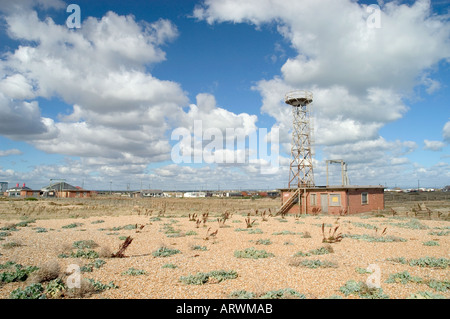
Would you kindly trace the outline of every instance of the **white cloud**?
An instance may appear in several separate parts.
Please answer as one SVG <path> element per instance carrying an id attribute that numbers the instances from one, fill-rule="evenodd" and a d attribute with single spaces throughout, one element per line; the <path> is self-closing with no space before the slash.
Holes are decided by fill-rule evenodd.
<path id="1" fill-rule="evenodd" d="M 57 25 L 48 17 L 44 22 L 39 19 L 36 12 L 31 11 L 15 12 L 5 17 L 9 35 L 16 39 L 32 41 L 37 44 L 20 45 L 14 52 L 8 53 L 0 63 L 0 68 L 6 72 L 4 79 L 0 81 L 0 95 L 1 133 L 12 138 L 20 138 L 32 142 L 37 148 L 47 152 L 78 156 L 129 159 L 129 153 L 134 159 L 145 158 L 147 162 L 167 159 L 170 146 L 165 135 L 171 124 L 183 116 L 182 106 L 187 104 L 187 98 L 180 85 L 174 82 L 160 80 L 145 71 L 146 65 L 159 62 L 165 59 L 165 54 L 158 46 L 174 39 L 179 32 L 170 21 L 161 19 L 153 23 L 137 22 L 133 16 L 120 16 L 110 11 L 100 19 L 86 17 L 81 28 L 73 32 L 63 25 Z M 67 104 L 73 104 L 73 113 L 59 116 L 62 122 L 41 117 L 39 106 L 36 101 L 26 102 L 20 99 L 38 97 L 49 98 L 61 97 Z"/>
<path id="2" fill-rule="evenodd" d="M 171 137 L 176 143 L 173 149 L 172 160 L 176 163 L 200 163 L 232 165 L 248 164 L 248 160 L 258 148 L 257 139 L 261 138 L 258 133 L 256 124 L 257 116 L 244 113 L 236 114 L 225 109 L 217 106 L 215 98 L 212 94 L 202 93 L 196 96 L 196 104 L 190 104 L 187 113 L 183 113 L 179 121 L 180 126 L 173 131 Z M 255 141 L 250 140 L 255 137 Z"/>
<path id="3" fill-rule="evenodd" d="M 201 93 L 196 96 L 197 104 L 193 104 L 189 105 L 189 109 L 186 114 L 183 114 L 183 119 L 179 119 L 181 124 L 184 124 L 188 129 L 193 130 L 194 121 L 201 121 L 203 130 L 210 128 L 216 128 L 223 132 L 226 137 L 226 129 L 235 129 L 239 128 L 243 129 L 244 134 L 248 135 L 256 130 L 256 126 L 257 116 L 244 113 L 236 114 L 216 105 L 216 101 L 213 95 L 205 93 Z"/>
<path id="4" fill-rule="evenodd" d="M 444 126 L 442 131 L 443 133 L 443 137 L 445 142 L 450 143 L 450 121 L 448 121 Z"/>
<path id="5" fill-rule="evenodd" d="M 23 154 L 22 151 L 21 151 L 17 149 L 11 149 L 7 150 L 0 150 L 0 157 L 3 157 L 13 155 L 19 155 Z"/>
<path id="6" fill-rule="evenodd" d="M 398 161 L 393 159 L 410 153 L 417 148 L 417 143 L 410 141 L 403 142 L 398 140 L 393 142 L 387 141 L 384 138 L 380 137 L 377 139 L 365 140 L 352 143 L 324 147 L 324 151 L 329 157 L 329 159 L 342 159 L 349 163 L 376 163 L 382 160 L 390 159 L 390 160 Z"/>
<path id="7" fill-rule="evenodd" d="M 426 92 L 429 94 L 433 94 L 433 93 L 441 88 L 441 83 L 437 81 L 427 77 L 424 77 L 422 80 L 423 83 L 426 87 Z"/>
<path id="8" fill-rule="evenodd" d="M 401 165 L 409 163 L 409 159 L 404 157 L 399 158 L 395 158 L 395 157 L 391 159 L 391 164 L 394 165 Z"/>
<path id="9" fill-rule="evenodd" d="M 444 148 L 446 144 L 445 143 L 440 141 L 436 141 L 424 140 L 424 148 L 425 150 L 436 151 L 440 151 Z"/>
<path id="10" fill-rule="evenodd" d="M 21 136 L 26 136 L 32 134 L 41 134 L 46 132 L 46 128 L 41 118 L 40 110 L 37 101 L 30 102 L 22 101 L 17 101 L 7 97 L 0 90 L 0 134 L 17 138 Z"/>
<path id="11" fill-rule="evenodd" d="M 410 6 L 389 2 L 382 6 L 381 19 L 381 29 L 367 28 L 366 21 L 369 15 L 365 6 L 348 0 L 297 1 L 252 0 L 245 3 L 235 0 L 222 1 L 208 0 L 194 10 L 194 16 L 210 23 L 229 21 L 236 23 L 252 23 L 259 27 L 264 24 L 275 22 L 281 34 L 289 41 L 298 54 L 295 58 L 289 58 L 282 68 L 283 81 L 290 86 L 296 88 L 310 88 L 341 91 L 340 95 L 329 95 L 336 98 L 326 106 L 333 108 L 341 107 L 344 114 L 350 106 L 354 111 L 366 114 L 365 102 L 369 101 L 371 105 L 378 108 L 369 108 L 368 116 L 387 116 L 387 121 L 398 119 L 405 108 L 402 102 L 400 92 L 411 89 L 418 77 L 441 60 L 450 57 L 450 27 L 444 17 L 431 14 L 429 1 L 418 1 Z M 427 86 L 435 82 L 429 77 L 421 77 Z M 361 102 L 356 109 L 353 102 Z M 394 109 L 389 111 L 394 104 Z"/>
<path id="12" fill-rule="evenodd" d="M 0 92 L 3 92 L 4 94 L 12 99 L 16 99 L 21 100 L 26 99 L 30 99 L 34 97 L 33 88 L 27 80 L 22 74 L 13 74 L 13 75 L 6 77 L 0 81 Z"/>
<path id="13" fill-rule="evenodd" d="M 284 79 L 290 84 L 308 86 L 312 83 L 322 86 L 341 85 L 364 91 L 369 87 L 409 89 L 419 74 L 442 59 L 450 56 L 449 35 L 450 29 L 444 17 L 431 14 L 429 0 L 417 1 L 412 6 L 401 5 L 396 2 L 389 2 L 382 6 L 381 19 L 381 28 L 368 28 L 366 21 L 369 16 L 365 6 L 352 1 L 343 0 L 301 1 L 250 0 L 243 3 L 237 0 L 206 0 L 202 6 L 198 6 L 194 11 L 194 16 L 209 23 L 229 21 L 236 23 L 250 23 L 258 26 L 275 21 L 281 34 L 289 40 L 298 53 L 297 57 L 288 59 L 282 69 Z"/>
<path id="14" fill-rule="evenodd" d="M 10 14 L 10 13 L 27 11 L 37 7 L 46 10 L 52 8 L 58 9 L 62 9 L 66 8 L 67 4 L 60 0 L 24 0 L 18 1 L 0 0 L 0 12 L 4 12 Z"/>
<path id="15" fill-rule="evenodd" d="M 50 97 L 57 93 L 68 103 L 78 103 L 89 109 L 100 111 L 123 109 L 129 101 L 133 106 L 145 103 L 155 103 L 166 99 L 170 102 L 179 95 L 184 95 L 177 84 L 169 81 L 160 81 L 145 72 L 145 65 L 160 62 L 165 59 L 165 53 L 157 46 L 166 40 L 173 39 L 177 33 L 176 27 L 166 20 L 161 20 L 154 24 L 137 23 L 132 16 L 120 16 L 110 11 L 100 20 L 88 16 L 79 32 L 72 32 L 65 26 L 57 25 L 50 19 L 40 22 L 35 11 L 23 15 L 13 15 L 6 18 L 9 32 L 17 39 L 36 41 L 38 46 L 20 46 L 15 52 L 8 55 L 7 67 L 21 74 L 27 74 L 27 78 L 35 82 L 36 94 L 43 97 Z M 158 27 L 165 30 L 161 32 Z"/>

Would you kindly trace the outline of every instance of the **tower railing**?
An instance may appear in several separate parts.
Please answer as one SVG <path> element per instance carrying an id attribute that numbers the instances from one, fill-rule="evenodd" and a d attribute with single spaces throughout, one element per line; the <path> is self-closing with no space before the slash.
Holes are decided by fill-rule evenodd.
<path id="1" fill-rule="evenodd" d="M 311 92 L 304 90 L 291 91 L 285 95 L 285 103 L 292 106 L 293 120 L 292 142 L 291 149 L 291 158 L 289 174 L 288 188 L 310 187 L 314 187 L 314 181 L 312 157 L 313 150 L 312 143 L 312 134 L 310 118 L 310 105 L 313 100 L 313 95 Z"/>

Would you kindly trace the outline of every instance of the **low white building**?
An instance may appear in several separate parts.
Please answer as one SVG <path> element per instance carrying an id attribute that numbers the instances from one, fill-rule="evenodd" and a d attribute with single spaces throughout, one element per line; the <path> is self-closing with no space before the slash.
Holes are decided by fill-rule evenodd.
<path id="1" fill-rule="evenodd" d="M 193 198 L 197 198 L 206 197 L 206 192 L 185 192 L 184 195 L 184 197 Z"/>
<path id="2" fill-rule="evenodd" d="M 141 192 L 141 196 L 144 197 L 163 197 L 164 195 L 163 191 L 162 190 L 154 189 L 151 189 L 147 190 L 142 190 Z"/>

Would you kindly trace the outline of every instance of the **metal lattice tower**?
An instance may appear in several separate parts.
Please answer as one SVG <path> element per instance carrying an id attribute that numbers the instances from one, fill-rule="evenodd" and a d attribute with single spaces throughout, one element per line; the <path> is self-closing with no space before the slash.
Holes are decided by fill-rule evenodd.
<path id="1" fill-rule="evenodd" d="M 313 150 L 312 145 L 312 131 L 310 117 L 310 105 L 313 100 L 313 95 L 310 91 L 301 90 L 287 93 L 285 96 L 285 103 L 292 106 L 293 118 L 293 130 L 292 135 L 291 158 L 288 188 L 293 188 L 314 187 L 314 181 L 312 157 Z"/>

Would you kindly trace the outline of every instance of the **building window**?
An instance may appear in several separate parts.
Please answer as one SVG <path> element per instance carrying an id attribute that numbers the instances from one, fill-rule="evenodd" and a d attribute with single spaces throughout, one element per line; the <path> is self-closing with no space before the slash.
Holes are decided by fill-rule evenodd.
<path id="1" fill-rule="evenodd" d="M 361 204 L 363 205 L 367 205 L 368 203 L 368 194 L 369 193 L 365 192 L 361 194 Z"/>
<path id="2" fill-rule="evenodd" d="M 339 194 L 330 194 L 330 206 L 341 206 L 341 195 Z"/>
<path id="3" fill-rule="evenodd" d="M 316 194 L 310 194 L 310 202 L 311 206 L 316 206 L 317 204 L 316 198 Z"/>

